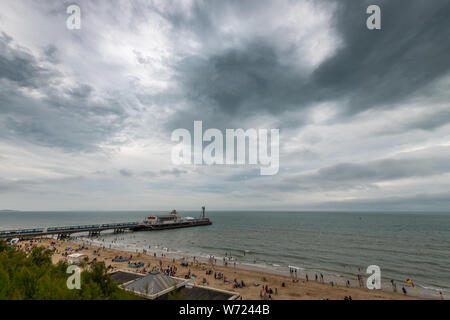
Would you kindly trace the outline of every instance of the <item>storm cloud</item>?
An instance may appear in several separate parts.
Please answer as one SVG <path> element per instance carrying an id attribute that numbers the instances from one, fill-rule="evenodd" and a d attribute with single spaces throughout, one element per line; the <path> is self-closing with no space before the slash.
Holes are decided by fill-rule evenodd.
<path id="1" fill-rule="evenodd" d="M 3 137 L 14 139 L 22 139 L 29 142 L 46 146 L 59 148 L 69 151 L 92 151 L 98 148 L 98 144 L 112 138 L 122 127 L 123 122 L 127 116 L 122 107 L 111 97 L 107 96 L 95 102 L 91 97 L 95 89 L 84 83 L 75 83 L 69 86 L 63 86 L 64 75 L 51 65 L 45 66 L 38 62 L 38 58 L 19 47 L 14 43 L 14 39 L 3 32 L 0 38 L 0 80 L 2 84 L 0 91 L 1 106 L 0 110 L 2 126 L 0 128 Z M 55 58 L 51 56 L 56 52 L 56 47 L 52 46 L 46 50 L 45 55 L 50 57 L 50 63 L 55 63 Z M 38 97 L 32 95 L 33 90 L 40 93 Z"/>
<path id="2" fill-rule="evenodd" d="M 448 74 L 450 66 L 448 33 L 450 29 L 448 15 L 450 4 L 445 1 L 433 1 L 429 3 L 414 1 L 406 3 L 399 1 L 324 1 L 318 7 L 336 8 L 330 16 L 329 27 L 339 39 L 333 55 L 325 59 L 311 71 L 306 61 L 299 64 L 299 59 L 292 59 L 292 53 L 302 47 L 302 42 L 291 41 L 289 49 L 283 48 L 276 39 L 261 35 L 249 39 L 243 35 L 236 46 L 215 50 L 206 49 L 184 57 L 175 66 L 177 73 L 175 79 L 191 107 L 178 113 L 172 126 L 176 126 L 202 116 L 210 118 L 213 124 L 222 121 L 232 124 L 238 119 L 266 114 L 275 115 L 284 120 L 283 113 L 305 109 L 315 104 L 331 101 L 343 101 L 335 111 L 337 116 L 332 120 L 337 121 L 370 109 L 387 108 L 403 100 L 424 96 L 425 90 Z M 216 12 L 211 7 L 226 14 L 237 14 L 241 9 L 239 5 L 231 6 L 228 1 L 221 4 L 213 1 L 208 5 L 194 9 L 189 21 L 175 27 L 196 33 L 198 41 L 223 38 L 225 42 L 234 35 L 223 34 L 222 26 L 213 23 Z M 383 8 L 383 30 L 372 31 L 365 28 L 366 8 L 371 4 L 377 4 Z M 442 117 L 434 117 L 435 121 L 430 127 L 419 123 L 411 123 L 411 127 L 415 126 L 426 129 L 446 124 L 450 119 L 446 112 Z M 250 1 L 245 6 L 254 6 L 256 14 L 261 13 L 256 8 L 264 4 Z M 289 33 L 299 31 L 286 28 L 280 36 L 290 39 Z M 281 1 L 279 11 L 286 13 L 291 8 Z M 299 122 L 287 122 L 283 124 L 298 126 Z M 317 46 L 328 46 L 325 42 Z M 200 32 L 199 25 L 204 27 Z"/>

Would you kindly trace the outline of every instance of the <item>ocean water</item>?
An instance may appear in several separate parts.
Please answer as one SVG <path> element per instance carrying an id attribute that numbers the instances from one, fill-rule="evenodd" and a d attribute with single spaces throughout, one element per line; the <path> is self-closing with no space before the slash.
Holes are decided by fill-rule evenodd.
<path id="1" fill-rule="evenodd" d="M 301 268 L 300 276 L 308 273 L 311 280 L 316 272 L 324 273 L 327 282 L 331 280 L 343 285 L 348 278 L 353 285 L 357 285 L 356 279 L 358 272 L 366 277 L 365 271 L 370 264 L 380 266 L 383 290 L 391 291 L 390 280 L 395 280 L 400 288 L 404 284 L 408 291 L 418 295 L 439 297 L 439 291 L 443 292 L 445 298 L 450 298 L 450 214 L 442 213 L 374 213 L 340 212 L 255 212 L 246 211 L 238 212 L 213 211 L 206 214 L 213 222 L 212 226 L 146 232 L 131 232 L 117 235 L 105 233 L 101 235 L 100 241 L 131 250 L 144 248 L 151 252 L 158 252 L 163 249 L 181 255 L 201 257 L 215 256 L 218 260 L 230 254 L 238 264 L 263 268 L 276 272 L 288 273 L 288 266 L 296 266 Z M 6 229 L 120 222 L 141 221 L 146 215 L 167 213 L 151 211 L 131 211 L 129 212 L 0 212 L 0 229 Z M 416 292 L 404 281 L 408 278 L 412 279 L 417 288 Z M 200 213 L 185 211 L 179 215 L 199 217 Z"/>

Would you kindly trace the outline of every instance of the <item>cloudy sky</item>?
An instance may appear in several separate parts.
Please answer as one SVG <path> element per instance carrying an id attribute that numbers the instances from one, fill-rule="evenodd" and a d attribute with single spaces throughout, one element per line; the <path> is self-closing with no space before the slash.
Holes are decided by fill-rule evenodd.
<path id="1" fill-rule="evenodd" d="M 66 29 L 66 7 L 74 2 L 6 0 L 0 3 L 0 209 L 37 210 L 142 210 L 197 209 L 204 204 L 210 209 L 351 210 L 448 210 L 450 203 L 450 6 L 449 0 L 412 1 L 388 0 L 355 1 L 329 0 L 305 1 L 264 0 L 216 1 L 212 0 L 98 1 L 78 1 L 81 11 L 81 30 Z M 280 128 L 280 170 L 276 176 L 260 176 L 259 166 L 210 166 L 174 165 L 171 160 L 171 133 L 178 128 L 193 129 L 193 120 L 203 120 L 203 128 Z M 367 7 L 375 3 L 381 7 L 382 30 L 366 29 Z"/>

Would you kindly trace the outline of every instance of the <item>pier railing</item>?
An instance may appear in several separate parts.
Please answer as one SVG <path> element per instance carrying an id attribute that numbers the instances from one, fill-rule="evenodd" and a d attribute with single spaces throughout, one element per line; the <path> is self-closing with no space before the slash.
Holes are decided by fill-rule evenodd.
<path id="1" fill-rule="evenodd" d="M 42 228 L 25 229 L 7 230 L 0 230 L 0 238 L 15 238 L 32 237 L 50 235 L 69 235 L 73 233 L 89 232 L 91 234 L 99 233 L 101 231 L 110 230 L 119 231 L 123 231 L 137 226 L 140 222 L 126 222 L 122 223 L 100 224 L 87 225 L 69 226 L 52 227 Z"/>

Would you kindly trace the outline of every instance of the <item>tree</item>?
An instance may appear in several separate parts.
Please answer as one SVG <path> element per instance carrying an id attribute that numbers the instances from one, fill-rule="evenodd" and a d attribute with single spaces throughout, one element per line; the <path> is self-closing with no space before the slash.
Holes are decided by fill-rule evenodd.
<path id="1" fill-rule="evenodd" d="M 68 299 L 72 300 L 83 299 L 141 299 L 141 298 L 120 288 L 115 284 L 107 273 L 104 263 L 96 263 L 82 273 L 82 281 L 81 290 L 68 290 L 66 283 L 68 275 L 66 271 L 68 267 L 67 263 L 62 261 L 53 265 L 51 259 L 53 252 L 42 247 L 33 247 L 28 255 L 24 252 L 7 245 L 4 241 L 0 240 L 0 300 L 14 299 L 59 300 Z"/>

